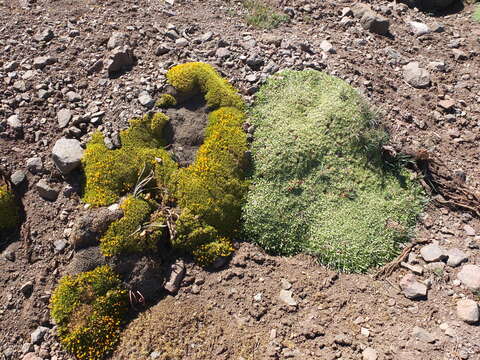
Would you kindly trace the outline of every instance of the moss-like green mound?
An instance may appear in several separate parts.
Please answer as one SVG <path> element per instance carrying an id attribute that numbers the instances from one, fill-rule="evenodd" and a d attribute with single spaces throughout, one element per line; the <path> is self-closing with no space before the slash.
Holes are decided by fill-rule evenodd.
<path id="1" fill-rule="evenodd" d="M 289 70 L 273 78 L 259 91 L 256 103 L 252 110 L 252 122 L 256 126 L 255 139 L 252 146 L 255 167 L 252 180 L 254 185 L 248 195 L 244 213 L 246 235 L 271 253 L 290 255 L 303 251 L 316 255 L 321 262 L 343 271 L 362 272 L 390 261 L 398 252 L 399 243 L 407 239 L 422 208 L 421 188 L 411 179 L 408 172 L 397 167 L 389 167 L 382 158 L 381 145 L 386 139 L 386 134 L 376 128 L 373 115 L 357 92 L 342 80 L 317 71 L 294 72 Z"/>
<path id="2" fill-rule="evenodd" d="M 62 278 L 51 299 L 51 315 L 58 326 L 58 334 L 64 347 L 79 359 L 98 360 L 106 358 L 114 349 L 119 340 L 119 336 L 128 308 L 128 299 L 126 290 L 122 289 L 120 280 L 114 272 L 107 265 L 76 276 L 66 276 Z"/>
<path id="3" fill-rule="evenodd" d="M 1 185 L 0 188 L 0 230 L 5 229 L 11 228 L 15 227 L 18 223 L 19 219 L 18 212 L 18 208 L 15 202 L 15 198 L 13 192 L 9 189 L 7 185 Z"/>
<path id="4" fill-rule="evenodd" d="M 247 149 L 246 133 L 241 129 L 245 118 L 243 101 L 235 89 L 208 64 L 198 63 L 188 63 L 175 66 L 167 74 L 168 81 L 183 96 L 203 95 L 212 111 L 209 115 L 204 142 L 198 150 L 195 161 L 188 167 L 180 169 L 163 148 L 164 144 L 162 131 L 169 118 L 159 113 L 130 121 L 130 128 L 121 132 L 122 148 L 109 151 L 104 144 L 103 136 L 97 132 L 88 144 L 83 160 L 86 178 L 84 200 L 94 205 L 108 205 L 119 199 L 123 195 L 133 193 L 142 182 L 143 195 L 149 198 L 150 203 L 138 197 L 129 197 L 122 206 L 126 216 L 112 224 L 100 242 L 103 254 L 109 256 L 125 252 L 152 250 L 157 240 L 154 235 L 160 236 L 161 231 L 146 236 L 139 229 L 146 223 L 154 221 L 148 216 L 152 213 L 160 214 L 155 221 L 174 224 L 170 227 L 172 244 L 178 249 L 192 253 L 200 264 L 208 265 L 221 256 L 228 256 L 233 251 L 231 239 L 240 232 L 241 211 L 247 189 L 244 173 L 246 166 L 244 156 Z M 161 100 L 160 106 L 173 106 L 177 100 L 170 95 L 164 95 Z M 153 174 L 154 181 L 141 182 L 147 174 Z"/>
<path id="5" fill-rule="evenodd" d="M 165 186 L 169 183 L 172 173 L 176 170 L 177 166 L 163 147 L 162 131 L 169 118 L 160 112 L 153 115 L 147 115 L 142 118 L 131 120 L 129 128 L 121 132 L 122 147 L 120 149 L 110 150 L 105 146 L 103 135 L 98 132 L 94 134 L 85 151 L 82 161 L 86 177 L 86 182 L 83 200 L 93 205 L 109 205 L 116 201 L 123 195 L 132 192 L 140 177 L 154 171 L 156 180 L 159 185 Z"/>

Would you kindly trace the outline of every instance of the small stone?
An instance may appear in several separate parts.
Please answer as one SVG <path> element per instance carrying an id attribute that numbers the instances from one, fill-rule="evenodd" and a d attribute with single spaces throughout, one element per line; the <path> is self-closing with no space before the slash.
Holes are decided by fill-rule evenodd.
<path id="1" fill-rule="evenodd" d="M 217 58 L 219 58 L 221 59 L 229 57 L 231 53 L 228 48 L 222 47 L 221 47 L 217 49 L 215 54 Z"/>
<path id="2" fill-rule="evenodd" d="M 448 260 L 447 263 L 448 266 L 455 267 L 466 261 L 467 261 L 468 257 L 467 256 L 464 252 L 457 248 L 452 248 L 447 251 Z"/>
<path id="3" fill-rule="evenodd" d="M 442 100 L 438 102 L 438 106 L 443 109 L 446 110 L 450 110 L 454 108 L 456 102 L 455 101 L 450 99 L 445 99 L 447 100 Z"/>
<path id="4" fill-rule="evenodd" d="M 25 181 L 26 176 L 25 172 L 21 170 L 17 170 L 11 175 L 10 179 L 11 181 L 14 186 L 18 186 Z"/>
<path id="5" fill-rule="evenodd" d="M 378 354 L 376 350 L 370 347 L 368 347 L 362 352 L 362 356 L 363 360 L 377 360 L 378 358 Z"/>
<path id="6" fill-rule="evenodd" d="M 139 101 L 142 106 L 149 108 L 153 107 L 153 106 L 155 103 L 154 99 L 152 98 L 148 92 L 144 91 L 142 92 L 141 92 L 138 98 Z"/>
<path id="7" fill-rule="evenodd" d="M 329 41 L 325 40 L 323 40 L 320 45 L 320 47 L 324 52 L 332 54 L 336 53 L 336 51 L 333 46 Z"/>
<path id="8" fill-rule="evenodd" d="M 18 62 L 14 61 L 6 63 L 3 67 L 3 70 L 6 72 L 12 72 L 16 70 L 18 68 L 19 64 Z"/>
<path id="9" fill-rule="evenodd" d="M 20 290 L 25 297 L 29 297 L 31 294 L 33 290 L 33 283 L 32 281 L 28 281 L 21 286 Z"/>
<path id="10" fill-rule="evenodd" d="M 13 129 L 18 131 L 22 129 L 23 127 L 18 115 L 14 114 L 16 115 L 11 115 L 11 116 L 7 118 L 7 124 Z"/>
<path id="11" fill-rule="evenodd" d="M 54 247 L 56 252 L 60 252 L 64 250 L 67 245 L 67 241 L 66 241 L 62 239 L 54 241 Z"/>
<path id="12" fill-rule="evenodd" d="M 344 17 L 349 17 L 353 16 L 353 12 L 351 8 L 350 7 L 346 7 L 342 9 L 341 16 Z"/>
<path id="13" fill-rule="evenodd" d="M 58 126 L 61 128 L 65 128 L 69 123 L 72 118 L 72 114 L 70 110 L 68 109 L 62 109 L 57 112 L 57 116 Z"/>
<path id="14" fill-rule="evenodd" d="M 39 326 L 35 331 L 31 333 L 31 342 L 34 344 L 40 344 L 43 340 L 46 333 L 49 329 L 45 327 L 41 326 Z"/>
<path id="15" fill-rule="evenodd" d="M 186 270 L 183 261 L 179 260 L 176 263 L 172 264 L 171 268 L 170 269 L 170 275 L 169 279 L 165 285 L 164 286 L 165 290 L 166 290 L 172 294 L 175 294 L 178 290 L 180 286 L 182 280 L 185 274 Z"/>
<path id="16" fill-rule="evenodd" d="M 420 254 L 425 261 L 428 262 L 437 262 L 445 259 L 446 257 L 445 250 L 438 245 L 436 244 L 430 244 L 425 246 L 420 250 Z"/>
<path id="17" fill-rule="evenodd" d="M 70 103 L 71 102 L 76 102 L 81 101 L 82 98 L 81 97 L 78 93 L 73 91 L 68 91 L 70 92 L 67 92 L 66 96 Z"/>
<path id="18" fill-rule="evenodd" d="M 400 282 L 400 286 L 402 290 L 405 297 L 409 299 L 416 300 L 425 298 L 427 295 L 427 287 L 425 284 L 418 282 L 413 274 L 407 274 L 402 278 Z"/>
<path id="19" fill-rule="evenodd" d="M 203 34 L 200 38 L 201 42 L 205 42 L 210 41 L 213 37 L 213 32 L 209 31 L 209 32 Z"/>
<path id="20" fill-rule="evenodd" d="M 44 179 L 42 179 L 36 183 L 36 189 L 39 194 L 43 199 L 51 201 L 55 201 L 57 199 L 58 195 L 58 191 L 57 191 L 51 187 L 50 186 Z"/>
<path id="21" fill-rule="evenodd" d="M 160 56 L 166 54 L 172 50 L 165 44 L 161 44 L 156 48 L 155 53 L 156 56 Z"/>
<path id="22" fill-rule="evenodd" d="M 430 343 L 434 343 L 436 341 L 436 337 L 429 332 L 422 328 L 417 326 L 415 326 L 412 331 L 412 336 L 424 342 Z"/>
<path id="23" fill-rule="evenodd" d="M 127 40 L 126 34 L 125 34 L 121 32 L 113 32 L 108 41 L 107 46 L 108 49 L 111 50 L 118 47 L 126 45 L 126 38 Z"/>
<path id="24" fill-rule="evenodd" d="M 30 85 L 26 83 L 26 82 L 22 80 L 17 80 L 19 81 L 15 81 L 13 85 L 13 88 L 19 92 L 23 93 L 30 89 Z"/>
<path id="25" fill-rule="evenodd" d="M 413 272 L 414 274 L 418 275 L 422 275 L 423 273 L 423 267 L 419 265 L 413 265 L 408 263 L 402 262 L 401 261 L 401 266 L 406 268 Z"/>
<path id="26" fill-rule="evenodd" d="M 365 337 L 369 337 L 370 335 L 370 333 L 369 329 L 362 327 L 361 328 L 361 332 L 360 330 L 361 335 Z"/>
<path id="27" fill-rule="evenodd" d="M 253 301 L 260 302 L 262 299 L 262 293 L 256 293 L 258 294 L 254 295 L 253 299 L 255 300 Z"/>
<path id="28" fill-rule="evenodd" d="M 60 171 L 65 175 L 69 173 L 79 166 L 83 155 L 83 148 L 78 140 L 74 139 L 60 138 L 62 139 L 57 140 L 52 150 L 52 158 L 55 164 Z"/>
<path id="29" fill-rule="evenodd" d="M 360 23 L 364 29 L 376 34 L 383 35 L 387 35 L 389 32 L 389 20 L 379 15 L 372 11 L 366 11 L 360 20 Z"/>
<path id="30" fill-rule="evenodd" d="M 468 288 L 473 291 L 477 291 L 480 290 L 480 266 L 468 264 L 463 266 L 460 272 L 458 273 L 457 278 Z"/>
<path id="31" fill-rule="evenodd" d="M 113 49 L 106 64 L 108 75 L 112 76 L 122 71 L 126 71 L 127 70 L 134 65 L 135 60 L 133 52 L 128 46 L 124 46 Z"/>
<path id="32" fill-rule="evenodd" d="M 426 24 L 419 22 L 412 21 L 408 23 L 411 28 L 414 35 L 419 36 L 424 35 L 430 33 L 430 29 L 429 28 Z"/>
<path id="33" fill-rule="evenodd" d="M 460 319 L 465 322 L 471 324 L 477 323 L 480 318 L 479 308 L 477 303 L 473 300 L 469 299 L 462 299 L 457 302 L 457 314 Z"/>
<path id="34" fill-rule="evenodd" d="M 175 45 L 178 47 L 182 48 L 187 46 L 189 42 L 188 41 L 188 40 L 184 38 L 180 38 L 176 40 L 175 41 Z"/>
<path id="35" fill-rule="evenodd" d="M 52 57 L 46 56 L 42 56 L 40 57 L 36 57 L 33 62 L 33 67 L 36 69 L 42 69 L 46 67 L 48 65 L 54 64 L 56 61 L 56 59 Z"/>
<path id="36" fill-rule="evenodd" d="M 476 234 L 476 233 L 475 229 L 471 226 L 467 224 L 465 225 L 464 226 L 464 230 L 467 236 L 475 236 Z"/>
<path id="37" fill-rule="evenodd" d="M 42 360 L 42 358 L 38 356 L 33 352 L 28 352 L 30 353 L 25 354 L 22 359 L 23 360 Z"/>
<path id="38" fill-rule="evenodd" d="M 280 301 L 289 306 L 297 306 L 297 302 L 292 298 L 293 292 L 291 291 L 282 289 L 281 291 L 280 289 L 279 297 Z"/>
<path id="39" fill-rule="evenodd" d="M 405 81 L 410 85 L 416 88 L 425 88 L 429 86 L 431 81 L 429 72 L 425 69 L 421 68 L 420 67 L 418 62 L 411 62 L 403 67 L 403 73 Z"/>
<path id="40" fill-rule="evenodd" d="M 290 290 L 292 286 L 292 284 L 287 280 L 283 278 L 281 280 L 281 285 L 282 289 L 286 290 Z"/>
<path id="41" fill-rule="evenodd" d="M 435 71 L 441 72 L 445 72 L 446 70 L 446 66 L 444 62 L 438 61 L 431 61 L 433 62 L 429 62 L 428 67 L 429 68 Z"/>
<path id="42" fill-rule="evenodd" d="M 54 34 L 52 30 L 50 29 L 46 29 L 38 33 L 33 36 L 34 40 L 39 42 L 44 41 L 46 42 L 52 40 L 54 36 Z"/>
<path id="43" fill-rule="evenodd" d="M 40 172 L 43 170 L 43 166 L 42 159 L 39 157 L 33 157 L 26 160 L 26 166 L 29 171 L 33 174 L 35 174 Z"/>
<path id="44" fill-rule="evenodd" d="M 468 59 L 468 55 L 464 52 L 458 49 L 453 49 L 452 52 L 455 60 L 464 60 Z"/>

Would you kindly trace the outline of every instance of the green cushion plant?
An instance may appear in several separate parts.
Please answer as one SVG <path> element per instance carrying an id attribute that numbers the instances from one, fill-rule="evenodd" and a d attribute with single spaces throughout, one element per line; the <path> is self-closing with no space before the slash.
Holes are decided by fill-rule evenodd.
<path id="1" fill-rule="evenodd" d="M 409 238 L 422 207 L 421 188 L 404 168 L 384 162 L 381 147 L 387 139 L 387 134 L 376 126 L 375 116 L 355 90 L 340 79 L 313 70 L 300 72 L 286 71 L 272 78 L 261 88 L 251 112 L 251 120 L 256 129 L 252 150 L 254 160 L 253 185 L 244 208 L 245 232 L 247 237 L 274 254 L 290 255 L 300 252 L 307 252 L 316 255 L 322 263 L 343 271 L 363 272 L 392 260 L 399 250 L 399 244 Z"/>
<path id="2" fill-rule="evenodd" d="M 128 310 L 128 299 L 127 292 L 122 287 L 120 279 L 109 266 L 102 266 L 92 271 L 83 273 L 76 276 L 66 276 L 61 279 L 51 298 L 51 315 L 58 327 L 58 335 L 63 346 L 78 359 L 85 360 L 100 360 L 106 358 L 114 349 L 119 340 L 119 335 Z"/>
<path id="3" fill-rule="evenodd" d="M 19 223 L 18 207 L 16 204 L 14 195 L 7 185 L 0 185 L 0 230 L 4 229 L 13 228 Z"/>

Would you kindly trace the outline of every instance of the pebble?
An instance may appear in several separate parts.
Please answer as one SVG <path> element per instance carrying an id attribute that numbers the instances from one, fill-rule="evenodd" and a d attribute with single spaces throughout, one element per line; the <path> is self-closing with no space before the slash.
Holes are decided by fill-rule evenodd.
<path id="1" fill-rule="evenodd" d="M 138 99 L 141 105 L 147 108 L 152 108 L 155 103 L 154 99 L 153 99 L 147 91 L 142 91 L 139 96 Z"/>
<path id="2" fill-rule="evenodd" d="M 25 283 L 20 287 L 20 290 L 25 297 L 29 297 L 31 294 L 33 290 L 33 282 L 31 281 L 29 281 Z"/>
<path id="3" fill-rule="evenodd" d="M 468 258 L 466 254 L 461 250 L 457 248 L 453 248 L 448 250 L 446 254 L 448 257 L 447 265 L 452 267 L 456 267 L 468 260 Z"/>
<path id="4" fill-rule="evenodd" d="M 404 79 L 407 83 L 415 88 L 425 88 L 429 86 L 431 82 L 429 72 L 425 69 L 420 67 L 419 62 L 414 61 L 409 63 L 403 67 L 403 71 Z"/>
<path id="5" fill-rule="evenodd" d="M 422 328 L 417 326 L 415 326 L 412 331 L 412 336 L 424 342 L 430 343 L 434 343 L 436 341 L 436 337 L 429 332 Z"/>
<path id="6" fill-rule="evenodd" d="M 427 287 L 425 284 L 418 282 L 413 274 L 406 274 L 400 281 L 400 286 L 402 290 L 405 297 L 412 300 L 424 299 L 427 295 Z"/>
<path id="7" fill-rule="evenodd" d="M 292 284 L 287 280 L 283 278 L 281 280 L 281 288 L 285 290 L 290 290 L 292 286 Z"/>
<path id="8" fill-rule="evenodd" d="M 419 36 L 421 36 L 430 33 L 430 31 L 429 27 L 425 24 L 420 22 L 411 21 L 408 23 L 414 35 Z"/>
<path id="9" fill-rule="evenodd" d="M 76 102 L 81 101 L 81 97 L 78 93 L 73 91 L 68 91 L 70 92 L 67 92 L 66 96 L 70 103 L 71 102 Z"/>
<path id="10" fill-rule="evenodd" d="M 57 116 L 58 126 L 61 128 L 65 128 L 69 123 L 72 118 L 72 114 L 70 110 L 68 109 L 62 109 L 57 112 Z"/>
<path id="11" fill-rule="evenodd" d="M 57 199 L 58 195 L 58 191 L 54 189 L 49 185 L 45 179 L 42 179 L 38 181 L 36 185 L 36 189 L 38 193 L 43 199 L 51 201 L 55 201 Z"/>
<path id="12" fill-rule="evenodd" d="M 362 356 L 363 360 L 377 360 L 378 358 L 378 354 L 376 350 L 370 347 L 367 347 L 364 351 L 363 349 Z"/>
<path id="13" fill-rule="evenodd" d="M 457 314 L 460 319 L 468 324 L 472 324 L 476 323 L 480 320 L 480 316 L 478 304 L 474 300 L 468 299 L 462 299 L 457 302 Z"/>
<path id="14" fill-rule="evenodd" d="M 42 159 L 39 157 L 33 157 L 26 160 L 26 166 L 29 171 L 33 174 L 36 174 L 42 171 L 43 170 L 43 166 Z"/>
<path id="15" fill-rule="evenodd" d="M 22 360 L 41 360 L 43 359 L 39 357 L 35 354 L 36 353 L 30 352 L 26 354 L 22 357 Z"/>
<path id="16" fill-rule="evenodd" d="M 217 58 L 223 59 L 224 58 L 229 57 L 231 53 L 230 50 L 227 49 L 229 48 L 221 47 L 217 49 L 215 54 Z"/>
<path id="17" fill-rule="evenodd" d="M 46 333 L 49 329 L 47 327 L 39 326 L 35 331 L 31 333 L 31 342 L 34 344 L 40 344 L 43 340 Z"/>
<path id="18" fill-rule="evenodd" d="M 118 47 L 112 50 L 106 63 L 107 72 L 109 76 L 112 76 L 123 71 L 127 70 L 134 65 L 135 60 L 133 52 L 129 46 L 125 45 L 125 46 Z"/>
<path id="19" fill-rule="evenodd" d="M 83 148 L 78 140 L 74 139 L 60 138 L 62 139 L 57 140 L 52 150 L 52 157 L 53 161 L 62 174 L 66 175 L 75 169 L 80 165 L 83 154 Z"/>
<path id="20" fill-rule="evenodd" d="M 336 53 L 336 51 L 332 44 L 328 41 L 327 40 L 323 40 L 320 45 L 320 47 L 324 52 L 332 54 Z"/>
<path id="21" fill-rule="evenodd" d="M 280 301 L 289 306 L 297 306 L 297 302 L 293 299 L 292 294 L 293 296 L 293 292 L 289 290 L 281 289 L 279 295 L 279 297 Z"/>
<path id="22" fill-rule="evenodd" d="M 11 175 L 10 180 L 14 186 L 18 186 L 24 182 L 26 177 L 26 175 L 24 171 L 20 170 L 17 170 Z"/>
<path id="23" fill-rule="evenodd" d="M 51 40 L 54 38 L 54 34 L 52 30 L 50 29 L 44 29 L 44 30 L 34 35 L 33 38 L 34 40 L 39 42 L 44 41 L 46 42 Z"/>
<path id="24" fill-rule="evenodd" d="M 464 230 L 467 236 L 475 236 L 476 234 L 476 233 L 475 229 L 471 226 L 467 224 L 465 225 L 464 226 Z"/>
<path id="25" fill-rule="evenodd" d="M 464 265 L 458 274 L 457 277 L 466 287 L 473 291 L 480 291 L 480 266 L 468 264 L 469 265 Z"/>

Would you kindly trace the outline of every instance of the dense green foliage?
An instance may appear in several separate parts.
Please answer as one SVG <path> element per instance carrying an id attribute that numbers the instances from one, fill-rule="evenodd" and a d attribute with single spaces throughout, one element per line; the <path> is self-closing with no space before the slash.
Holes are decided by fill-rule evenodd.
<path id="1" fill-rule="evenodd" d="M 409 172 L 395 167 L 390 168 L 383 160 L 380 148 L 387 135 L 375 126 L 374 116 L 354 89 L 340 79 L 315 71 L 293 72 L 289 71 L 272 78 L 259 92 L 251 114 L 252 122 L 256 127 L 255 138 L 252 148 L 255 168 L 252 180 L 254 185 L 248 195 L 244 213 L 246 235 L 268 251 L 277 254 L 289 255 L 303 251 L 316 255 L 322 263 L 344 271 L 361 272 L 389 261 L 397 254 L 399 243 L 407 238 L 422 207 L 419 185 L 411 180 Z"/>
<path id="2" fill-rule="evenodd" d="M 120 149 L 110 150 L 105 146 L 102 134 L 98 132 L 94 134 L 86 149 L 82 160 L 86 177 L 85 191 L 83 200 L 94 205 L 108 205 L 118 200 L 120 196 L 132 191 L 141 176 L 154 171 L 158 184 L 165 186 L 169 182 L 171 174 L 176 170 L 177 165 L 163 148 L 162 131 L 169 118 L 160 112 L 153 115 L 147 115 L 140 119 L 131 119 L 129 128 L 121 132 L 122 147 Z"/>
<path id="3" fill-rule="evenodd" d="M 51 298 L 51 315 L 58 327 L 58 334 L 64 347 L 79 359 L 86 360 L 98 360 L 103 359 L 111 353 L 118 342 L 121 327 L 124 322 L 128 304 L 127 292 L 122 288 L 120 278 L 107 266 L 103 266 L 92 271 L 83 273 L 74 277 L 66 276 L 61 279 Z"/>
<path id="4" fill-rule="evenodd" d="M 8 185 L 0 186 L 0 230 L 14 227 L 18 224 L 19 218 L 18 212 L 18 208 L 15 202 L 15 198 L 13 192 L 6 186 Z"/>
<path id="5" fill-rule="evenodd" d="M 246 17 L 247 23 L 252 26 L 263 29 L 271 29 L 276 28 L 280 25 L 289 21 L 289 16 L 285 14 L 281 14 L 261 0 L 245 0 L 243 4 L 248 13 Z"/>
<path id="6" fill-rule="evenodd" d="M 475 11 L 474 11 L 473 15 L 473 19 L 478 22 L 480 22 L 480 5 L 476 5 Z"/>

